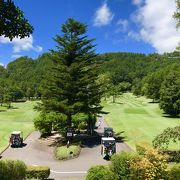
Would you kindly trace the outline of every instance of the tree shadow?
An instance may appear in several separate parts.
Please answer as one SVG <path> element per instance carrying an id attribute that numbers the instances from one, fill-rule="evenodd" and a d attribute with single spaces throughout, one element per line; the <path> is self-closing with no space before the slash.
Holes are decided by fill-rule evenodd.
<path id="1" fill-rule="evenodd" d="M 160 102 L 158 101 L 151 101 L 147 103 L 153 104 L 156 104 Z"/>
<path id="2" fill-rule="evenodd" d="M 116 102 L 116 104 L 120 104 L 121 105 L 125 103 L 120 102 Z"/>
<path id="3" fill-rule="evenodd" d="M 92 136 L 85 134 L 82 135 L 82 134 L 78 137 L 77 135 L 76 139 L 78 142 L 78 139 L 81 143 L 82 148 L 89 147 L 87 148 L 92 148 L 101 144 L 101 138 L 102 136 L 100 134 L 96 133 Z"/>
<path id="4" fill-rule="evenodd" d="M 12 106 L 8 109 L 18 109 L 20 108 Z"/>
<path id="5" fill-rule="evenodd" d="M 0 110 L 0 112 L 6 112 L 8 110 Z"/>
<path id="6" fill-rule="evenodd" d="M 175 116 L 165 115 L 163 117 L 168 118 L 175 119 L 173 118 L 179 119 L 180 117 L 180 116 Z"/>
<path id="7" fill-rule="evenodd" d="M 125 143 L 123 142 L 127 141 L 127 137 L 122 134 L 126 131 L 120 131 L 122 132 L 115 133 L 115 138 L 116 142 L 121 143 Z"/>
<path id="8" fill-rule="evenodd" d="M 180 115 L 176 116 L 170 115 L 164 112 L 163 114 L 162 112 L 163 116 L 163 117 L 168 118 L 178 118 L 176 119 L 180 118 Z"/>

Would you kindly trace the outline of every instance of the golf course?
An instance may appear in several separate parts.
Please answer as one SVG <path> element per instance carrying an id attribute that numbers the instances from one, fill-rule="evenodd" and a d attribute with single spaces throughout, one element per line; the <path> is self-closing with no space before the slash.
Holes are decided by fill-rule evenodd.
<path id="1" fill-rule="evenodd" d="M 152 99 L 147 99 L 144 97 L 137 97 L 130 93 L 125 93 L 118 98 L 115 103 L 112 103 L 112 98 L 108 99 L 108 101 L 103 101 L 104 110 L 109 113 L 104 117 L 111 128 L 112 126 L 116 133 L 123 132 L 121 136 L 125 137 L 125 141 L 131 148 L 135 149 L 135 144 L 140 143 L 151 143 L 155 136 L 161 133 L 166 128 L 170 127 L 174 127 L 180 124 L 180 118 L 170 118 L 160 110 L 158 103 L 152 103 Z M 179 149 L 180 145 L 175 143 L 170 145 L 170 149 Z"/>
<path id="2" fill-rule="evenodd" d="M 112 103 L 112 98 L 110 98 L 106 101 L 103 101 L 104 111 L 109 112 L 105 117 L 106 121 L 110 127 L 112 127 L 116 133 L 123 132 L 121 136 L 125 138 L 125 142 L 133 149 L 135 149 L 135 145 L 139 143 L 151 143 L 155 136 L 162 132 L 166 127 L 172 127 L 176 126 L 180 124 L 179 118 L 170 118 L 160 110 L 158 103 L 152 103 L 152 100 L 144 97 L 137 97 L 130 93 L 126 93 L 117 98 L 115 103 Z M 15 130 L 23 131 L 23 137 L 25 137 L 34 130 L 33 119 L 39 114 L 33 108 L 36 103 L 35 101 L 28 101 L 24 103 L 12 103 L 12 108 L 8 109 L 5 107 L 0 107 L 0 140 L 0 152 L 8 145 L 10 133 Z M 171 144 L 170 149 L 177 149 L 180 145 L 180 144 Z"/>
<path id="3" fill-rule="evenodd" d="M 22 131 L 23 133 L 23 137 L 25 138 L 29 133 L 33 131 L 34 127 L 33 124 L 33 120 L 36 116 L 38 112 L 36 112 L 33 108 L 36 103 L 37 102 L 31 101 L 26 101 L 28 102 L 16 103 L 12 103 L 12 108 L 8 109 L 6 107 L 0 106 L 0 151 L 1 151 L 8 145 L 9 141 L 10 133 L 13 131 Z"/>

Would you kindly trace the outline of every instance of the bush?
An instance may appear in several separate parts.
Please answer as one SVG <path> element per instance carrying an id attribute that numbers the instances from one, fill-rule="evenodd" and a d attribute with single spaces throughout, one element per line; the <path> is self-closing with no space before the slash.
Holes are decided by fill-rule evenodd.
<path id="1" fill-rule="evenodd" d="M 131 160 L 138 157 L 138 155 L 136 154 L 125 152 L 123 152 L 119 154 L 114 154 L 111 159 L 111 163 L 110 168 L 114 174 L 116 174 L 120 180 L 122 179 L 124 180 L 129 179 L 130 173 L 130 168 L 129 170 Z"/>
<path id="2" fill-rule="evenodd" d="M 180 178 L 180 164 L 177 164 L 173 166 L 169 169 L 168 178 L 170 180 L 179 180 Z"/>
<path id="3" fill-rule="evenodd" d="M 28 166 L 26 172 L 26 178 L 31 179 L 47 179 L 49 177 L 50 173 L 50 169 L 49 167 L 37 166 Z"/>
<path id="4" fill-rule="evenodd" d="M 59 132 L 60 134 L 64 136 L 65 136 L 66 132 L 66 128 L 65 128 L 67 124 L 65 118 L 66 118 L 63 114 L 52 112 L 48 113 L 42 113 L 34 120 L 34 124 L 35 128 L 39 130 L 41 132 L 42 136 L 45 136 L 50 135 L 52 130 L 60 131 Z"/>
<path id="5" fill-rule="evenodd" d="M 77 145 L 70 145 L 68 149 L 67 146 L 65 146 L 57 147 L 55 150 L 55 157 L 59 160 L 64 160 L 71 159 L 75 157 L 78 157 L 80 153 L 81 149 L 79 144 Z"/>
<path id="6" fill-rule="evenodd" d="M 47 114 L 45 114 L 41 113 L 36 119 L 35 117 L 34 124 L 35 128 L 41 132 L 42 136 L 51 134 L 52 128 L 52 124 L 53 124 L 51 119 L 47 118 Z"/>
<path id="7" fill-rule="evenodd" d="M 130 169 L 130 176 L 131 178 L 129 179 L 138 180 L 149 180 L 154 179 L 155 174 L 154 173 L 154 167 L 152 163 L 147 159 L 143 157 L 141 158 L 135 159 L 131 161 L 130 167 L 129 171 Z"/>
<path id="8" fill-rule="evenodd" d="M 15 160 L 1 160 L 0 163 L 0 179 L 3 180 L 23 180 L 25 178 L 26 172 L 26 166 L 24 162 L 17 160 L 13 161 Z"/>
<path id="9" fill-rule="evenodd" d="M 146 150 L 148 149 L 152 149 L 152 146 L 149 144 L 145 142 L 141 142 L 141 143 L 136 144 L 136 151 L 137 151 L 139 155 L 145 155 Z"/>
<path id="10" fill-rule="evenodd" d="M 86 179 L 87 180 L 117 180 L 117 178 L 114 174 L 108 167 L 100 165 L 92 167 L 88 170 L 88 173 Z"/>
<path id="11" fill-rule="evenodd" d="M 164 155 L 158 153 L 158 151 L 157 151 L 151 147 L 149 147 L 147 148 L 139 145 L 137 149 L 141 154 L 141 157 L 136 159 L 134 159 L 131 161 L 130 170 L 130 175 L 134 180 L 139 179 L 137 180 L 152 179 L 166 179 L 167 177 L 167 169 L 166 156 L 162 156 Z"/>
<path id="12" fill-rule="evenodd" d="M 176 150 L 172 151 L 174 150 L 166 150 L 161 152 L 168 157 L 167 161 L 169 162 L 173 162 L 180 163 L 180 150 L 174 151 Z"/>

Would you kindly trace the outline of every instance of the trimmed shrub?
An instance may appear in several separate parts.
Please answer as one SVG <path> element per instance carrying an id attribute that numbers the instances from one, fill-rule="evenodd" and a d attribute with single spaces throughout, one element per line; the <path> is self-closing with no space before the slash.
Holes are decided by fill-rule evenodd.
<path id="1" fill-rule="evenodd" d="M 132 159 L 135 159 L 139 157 L 137 154 L 130 153 L 126 152 L 123 152 L 119 154 L 114 154 L 111 158 L 111 163 L 110 168 L 114 174 L 116 174 L 120 180 L 122 179 L 123 180 L 129 179 L 130 175 L 130 166 Z"/>
<path id="2" fill-rule="evenodd" d="M 67 146 L 61 146 L 56 148 L 55 151 L 55 155 L 56 159 L 61 160 L 65 160 L 74 158 L 79 156 L 81 149 L 79 143 L 78 145 L 74 144 L 76 145 L 70 145 L 67 149 Z"/>
<path id="3" fill-rule="evenodd" d="M 168 180 L 179 180 L 180 178 L 180 164 L 175 164 L 177 165 L 173 165 L 169 170 L 168 176 Z"/>
<path id="4" fill-rule="evenodd" d="M 0 179 L 3 180 L 21 180 L 25 179 L 26 171 L 26 166 L 24 162 L 17 160 L 1 160 L 0 163 Z"/>
<path id="5" fill-rule="evenodd" d="M 50 173 L 50 169 L 49 167 L 39 166 L 27 166 L 26 174 L 26 178 L 31 179 L 47 179 L 49 177 Z"/>
<path id="6" fill-rule="evenodd" d="M 117 178 L 114 174 L 108 167 L 100 165 L 92 167 L 88 170 L 88 173 L 86 179 L 87 180 L 117 180 Z"/>

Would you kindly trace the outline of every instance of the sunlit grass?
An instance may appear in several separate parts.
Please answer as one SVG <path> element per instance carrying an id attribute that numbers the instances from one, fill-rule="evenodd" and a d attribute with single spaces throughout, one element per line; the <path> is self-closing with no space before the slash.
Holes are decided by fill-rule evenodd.
<path id="1" fill-rule="evenodd" d="M 23 137 L 25 137 L 31 132 L 34 130 L 33 124 L 33 120 L 36 116 L 38 113 L 33 109 L 36 102 L 32 102 L 28 101 L 24 103 L 12 103 L 12 108 L 10 109 L 5 108 L 7 107 L 1 107 L 0 105 L 0 151 L 2 150 L 8 145 L 9 141 L 9 137 L 11 132 L 16 130 L 17 131 L 22 131 L 23 133 Z"/>
<path id="2" fill-rule="evenodd" d="M 110 113 L 106 115 L 105 116 L 106 120 L 109 125 L 116 131 L 114 132 L 120 132 L 124 131 L 123 135 L 126 137 L 126 143 L 130 145 L 134 150 L 135 148 L 135 144 L 142 142 L 152 143 L 152 141 L 156 135 L 157 135 L 162 132 L 165 128 L 180 125 L 180 119 L 178 118 L 173 118 L 165 117 L 165 115 L 162 110 L 160 110 L 158 103 L 152 103 L 152 99 L 147 99 L 144 97 L 139 97 L 139 98 L 134 96 L 130 93 L 126 93 L 121 96 L 117 99 L 116 103 L 112 103 L 112 99 L 108 99 L 108 101 L 103 101 L 104 109 L 106 111 Z M 180 144 L 176 144 L 172 143 L 171 144 L 170 148 L 173 149 L 180 149 Z"/>

